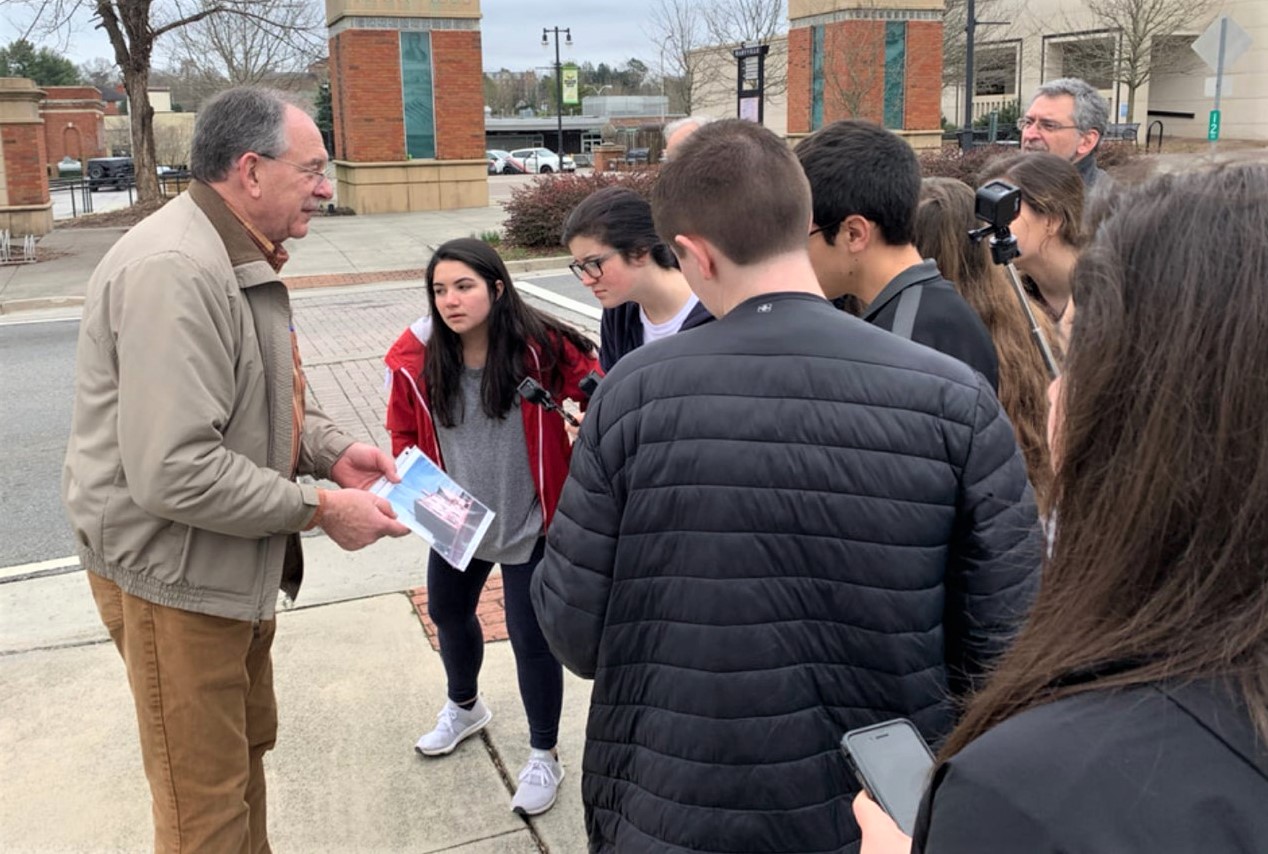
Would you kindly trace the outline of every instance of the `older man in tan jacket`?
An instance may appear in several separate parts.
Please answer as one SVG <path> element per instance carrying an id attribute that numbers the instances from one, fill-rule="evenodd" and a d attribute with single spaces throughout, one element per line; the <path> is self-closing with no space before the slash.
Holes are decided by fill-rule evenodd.
<path id="1" fill-rule="evenodd" d="M 270 654 L 278 590 L 296 594 L 303 571 L 298 532 L 317 526 L 348 550 L 407 532 L 386 502 L 362 490 L 383 474 L 396 478 L 391 457 L 344 434 L 308 400 L 281 269 L 287 257 L 281 241 L 306 235 L 310 216 L 332 195 L 322 138 L 309 116 L 265 90 L 242 88 L 223 93 L 201 109 L 191 152 L 192 187 L 127 233 L 101 262 L 89 283 L 78 345 L 73 424 L 63 475 L 63 498 L 101 616 L 124 660 L 136 707 L 143 760 L 152 793 L 156 851 L 268 852 L 263 757 L 276 740 L 276 711 Z M 295 481 L 304 473 L 329 478 L 343 488 L 326 490 Z"/>

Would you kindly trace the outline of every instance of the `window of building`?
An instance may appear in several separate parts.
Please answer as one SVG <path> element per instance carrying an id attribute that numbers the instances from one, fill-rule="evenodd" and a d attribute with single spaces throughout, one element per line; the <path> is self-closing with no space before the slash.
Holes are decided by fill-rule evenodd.
<path id="1" fill-rule="evenodd" d="M 432 53 L 429 32 L 400 32 L 402 89 L 407 155 L 413 159 L 434 159 L 436 154 L 433 91 L 431 59 Z"/>
<path id="2" fill-rule="evenodd" d="M 904 110 L 906 21 L 886 21 L 885 26 L 884 114 L 884 127 L 894 129 L 904 128 Z"/>
<path id="3" fill-rule="evenodd" d="M 824 118 L 824 41 L 825 29 L 823 25 L 813 25 L 811 29 L 812 46 L 811 65 L 811 130 L 818 130 L 823 126 Z"/>
<path id="4" fill-rule="evenodd" d="M 1081 78 L 1097 89 L 1112 89 L 1114 84 L 1114 72 L 1116 60 L 1116 45 L 1114 37 L 1106 36 L 1059 43 L 1060 57 L 1060 76 Z"/>
<path id="5" fill-rule="evenodd" d="M 1005 46 L 984 46 L 975 51 L 974 90 L 976 96 L 1005 95 L 1016 95 L 1017 85 L 1017 51 L 1014 45 Z"/>

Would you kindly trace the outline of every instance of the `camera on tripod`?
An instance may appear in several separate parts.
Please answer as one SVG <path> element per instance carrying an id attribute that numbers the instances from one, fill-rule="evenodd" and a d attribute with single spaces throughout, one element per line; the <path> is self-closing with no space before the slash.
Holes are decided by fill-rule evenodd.
<path id="1" fill-rule="evenodd" d="M 1012 263 L 1021 253 L 1018 243 L 1009 226 L 1021 214 L 1022 194 L 1018 187 L 1002 180 L 994 180 L 978 188 L 975 195 L 975 217 L 987 225 L 969 232 L 969 236 L 976 244 L 989 235 L 989 244 L 993 262 L 1004 267 L 1031 330 L 1031 335 L 1037 346 L 1050 376 L 1055 379 L 1059 374 L 1059 369 L 1054 355 L 1036 319 L 1028 296 Z"/>
<path id="2" fill-rule="evenodd" d="M 1021 254 L 1016 240 L 1008 227 L 1020 213 L 1022 200 L 1020 188 L 1001 180 L 994 180 L 978 188 L 975 197 L 975 216 L 986 225 L 969 233 L 974 242 L 979 242 L 987 235 L 991 236 L 990 246 L 994 263 L 1006 265 Z"/>

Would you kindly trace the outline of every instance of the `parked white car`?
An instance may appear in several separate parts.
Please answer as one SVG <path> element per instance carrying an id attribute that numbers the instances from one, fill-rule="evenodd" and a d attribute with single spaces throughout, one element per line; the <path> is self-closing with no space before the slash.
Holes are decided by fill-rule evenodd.
<path id="1" fill-rule="evenodd" d="M 576 165 L 571 156 L 565 154 L 561 163 L 559 157 L 549 149 L 541 147 L 513 150 L 510 155 L 522 163 L 528 173 L 576 172 Z"/>

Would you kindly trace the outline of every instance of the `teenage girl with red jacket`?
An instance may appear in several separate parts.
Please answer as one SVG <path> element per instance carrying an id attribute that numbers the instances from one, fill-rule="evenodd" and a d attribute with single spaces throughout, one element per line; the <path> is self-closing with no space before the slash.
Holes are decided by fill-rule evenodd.
<path id="1" fill-rule="evenodd" d="M 551 653 L 537 623 L 529 595 L 531 577 L 543 555 L 544 538 L 568 472 L 571 448 L 561 415 L 520 399 L 515 389 L 525 377 L 532 377 L 558 400 L 585 400 L 578 383 L 599 365 L 591 342 L 576 330 L 523 303 L 500 256 L 483 241 L 463 237 L 441 245 L 425 271 L 431 324 L 419 323 L 404 332 L 385 357 L 392 377 L 387 419 L 394 455 L 413 444 L 495 512 L 494 520 L 464 573 L 431 552 L 428 567 L 429 614 L 437 627 L 449 694 L 434 729 L 420 738 L 415 749 L 424 756 L 443 756 L 487 725 L 493 715 L 478 696 L 478 677 L 483 655 L 483 635 L 476 614 L 480 593 L 494 563 L 501 564 L 508 631 L 516 661 L 520 692 L 530 727 L 531 751 L 511 807 L 518 813 L 534 816 L 552 807 L 563 772 L 556 750 L 563 689 L 561 666 Z"/>

